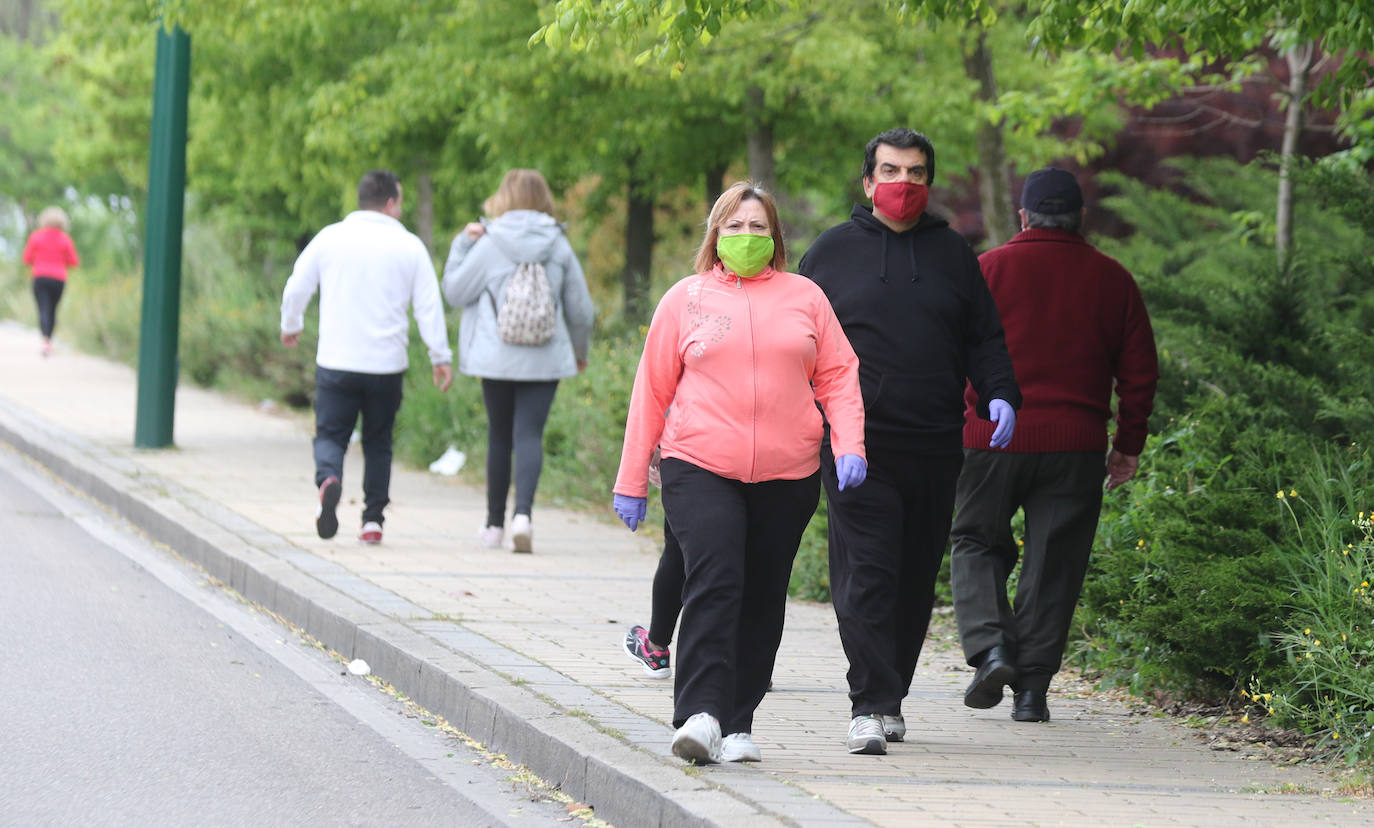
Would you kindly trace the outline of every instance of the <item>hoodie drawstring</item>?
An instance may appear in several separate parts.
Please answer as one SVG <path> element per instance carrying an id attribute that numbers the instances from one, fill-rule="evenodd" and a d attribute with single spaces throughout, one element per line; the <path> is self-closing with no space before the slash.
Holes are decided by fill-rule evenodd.
<path id="1" fill-rule="evenodd" d="M 881 254 L 880 280 L 885 284 L 889 283 L 887 272 L 887 243 L 888 233 L 879 233 L 879 239 Z M 912 273 L 911 279 L 912 283 L 919 281 L 920 274 L 918 270 L 915 249 L 915 234 L 907 234 L 909 260 Z"/>

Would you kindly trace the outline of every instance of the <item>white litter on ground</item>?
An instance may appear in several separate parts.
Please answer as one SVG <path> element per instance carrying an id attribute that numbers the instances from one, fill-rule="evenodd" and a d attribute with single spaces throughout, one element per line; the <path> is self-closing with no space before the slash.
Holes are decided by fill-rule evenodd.
<path id="1" fill-rule="evenodd" d="M 430 472 L 447 476 L 456 475 L 463 466 L 466 460 L 465 453 L 450 445 L 442 455 L 428 466 Z"/>

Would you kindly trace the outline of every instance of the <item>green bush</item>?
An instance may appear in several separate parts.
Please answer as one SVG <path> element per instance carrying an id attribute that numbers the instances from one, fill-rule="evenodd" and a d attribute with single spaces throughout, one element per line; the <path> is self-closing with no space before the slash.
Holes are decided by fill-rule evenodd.
<path id="1" fill-rule="evenodd" d="M 1305 470 L 1298 487 L 1275 496 L 1300 539 L 1294 555 L 1287 557 L 1291 582 L 1299 587 L 1293 597 L 1290 614 L 1274 638 L 1285 659 L 1280 669 L 1269 676 L 1255 676 L 1242 694 L 1256 716 L 1273 716 L 1281 725 L 1298 728 L 1316 738 L 1319 749 L 1350 762 L 1374 759 L 1374 631 L 1374 534 L 1369 507 L 1374 505 L 1374 486 L 1370 486 L 1370 459 L 1368 452 L 1358 446 L 1326 450 Z"/>

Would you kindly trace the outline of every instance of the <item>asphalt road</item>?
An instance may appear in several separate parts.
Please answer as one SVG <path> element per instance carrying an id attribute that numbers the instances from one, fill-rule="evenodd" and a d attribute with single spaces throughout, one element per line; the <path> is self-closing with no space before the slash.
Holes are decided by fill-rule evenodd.
<path id="1" fill-rule="evenodd" d="M 122 523 L 0 445 L 0 825 L 279 826 L 569 826 L 567 808 L 540 796 L 454 736 L 432 727 L 364 679 L 348 674 L 339 662 L 297 638 L 291 630 L 204 581 L 199 570 L 145 541 Z"/>

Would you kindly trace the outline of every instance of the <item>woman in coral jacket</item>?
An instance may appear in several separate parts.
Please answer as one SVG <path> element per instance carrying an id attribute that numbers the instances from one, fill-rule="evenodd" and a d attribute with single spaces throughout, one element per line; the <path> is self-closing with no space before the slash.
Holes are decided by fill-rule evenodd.
<path id="1" fill-rule="evenodd" d="M 787 585 L 800 539 L 819 499 L 819 453 L 827 420 L 842 488 L 860 485 L 866 473 L 863 406 L 858 379 L 858 361 L 823 292 L 810 280 L 786 271 L 786 253 L 776 207 L 769 194 L 743 181 L 725 191 L 713 206 L 695 264 L 699 272 L 670 287 L 654 314 L 634 383 L 614 499 L 615 511 L 632 531 L 645 519 L 648 468 L 655 446 L 661 446 L 662 500 L 684 556 L 685 574 L 674 697 L 674 754 L 691 762 L 758 761 L 761 755 L 751 736 L 753 714 L 767 690 L 783 628 Z"/>
<path id="2" fill-rule="evenodd" d="M 74 245 L 68 233 L 68 219 L 61 207 L 51 206 L 39 213 L 39 228 L 30 235 L 22 254 L 22 261 L 31 268 L 34 295 L 36 299 L 40 329 L 43 339 L 42 354 L 47 357 L 52 351 L 51 340 L 55 323 L 57 306 L 63 293 L 68 275 L 68 268 L 79 265 L 79 260 Z"/>

